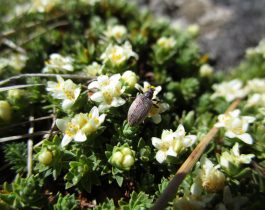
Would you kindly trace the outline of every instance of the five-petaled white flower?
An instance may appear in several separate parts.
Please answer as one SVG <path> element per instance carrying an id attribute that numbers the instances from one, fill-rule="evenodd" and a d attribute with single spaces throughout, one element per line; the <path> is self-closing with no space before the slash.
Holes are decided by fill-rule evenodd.
<path id="1" fill-rule="evenodd" d="M 90 77 L 93 77 L 101 74 L 102 70 L 102 66 L 96 62 L 93 62 L 93 63 L 87 66 L 85 66 L 82 72 L 86 75 Z"/>
<path id="2" fill-rule="evenodd" d="M 241 98 L 245 97 L 247 93 L 246 89 L 242 88 L 242 81 L 241 81 L 237 79 L 227 82 L 225 82 L 218 84 L 214 84 L 213 86 L 213 90 L 214 88 L 215 92 L 211 97 L 211 99 L 214 99 L 218 97 L 224 97 L 228 103 L 229 102 L 230 102 L 237 98 Z"/>
<path id="3" fill-rule="evenodd" d="M 162 37 L 157 40 L 157 45 L 161 47 L 162 48 L 166 49 L 166 50 L 174 48 L 177 42 L 176 41 L 173 37 Z"/>
<path id="4" fill-rule="evenodd" d="M 157 151 L 156 155 L 156 159 L 159 163 L 163 163 L 167 158 L 167 156 L 171 156 L 175 157 L 183 151 L 188 147 L 192 146 L 195 142 L 197 138 L 195 135 L 186 135 L 185 129 L 184 129 L 183 125 L 179 125 L 176 131 L 174 132 L 171 130 L 163 130 L 162 134 L 160 139 L 156 137 L 152 137 L 152 145 L 159 150 Z"/>
<path id="5" fill-rule="evenodd" d="M 126 102 L 125 100 L 121 98 L 122 93 L 125 91 L 125 87 L 122 87 L 122 84 L 120 80 L 121 76 L 120 74 L 116 74 L 109 77 L 105 75 L 99 76 L 96 81 L 94 81 L 88 85 L 88 90 L 96 91 L 90 96 L 91 100 L 96 102 L 99 103 L 99 110 L 104 110 L 111 107 L 118 107 L 122 105 Z"/>
<path id="6" fill-rule="evenodd" d="M 254 154 L 240 154 L 239 149 L 239 145 L 240 144 L 236 143 L 235 144 L 231 150 L 229 151 L 231 152 L 226 151 L 221 154 L 220 159 L 220 165 L 225 168 L 230 168 L 230 163 L 234 165 L 238 166 L 241 164 L 249 164 L 251 161 L 255 156 Z"/>
<path id="7" fill-rule="evenodd" d="M 57 81 L 59 82 L 48 81 L 46 90 L 50 92 L 53 97 L 57 99 L 63 100 L 62 104 L 62 108 L 65 110 L 69 109 L 75 102 L 79 95 L 80 95 L 81 89 L 79 86 L 72 82 L 73 81 L 69 79 L 65 81 L 62 77 L 58 76 L 57 77 Z"/>
<path id="8" fill-rule="evenodd" d="M 202 190 L 202 188 L 211 193 L 216 192 L 223 189 L 225 185 L 225 176 L 222 172 L 217 169 L 221 167 L 218 165 L 214 165 L 209 159 L 204 156 L 203 156 L 200 161 L 200 169 L 198 169 L 197 174 L 197 175 L 193 184 L 191 188 L 194 195 L 199 194 Z"/>
<path id="9" fill-rule="evenodd" d="M 127 28 L 122 25 L 116 25 L 114 26 L 108 26 L 107 30 L 106 31 L 105 33 L 104 31 L 105 36 L 109 38 L 113 38 L 118 42 L 120 43 L 125 37 L 127 33 Z"/>
<path id="10" fill-rule="evenodd" d="M 121 46 L 117 45 L 113 45 L 111 44 L 107 47 L 105 51 L 101 56 L 101 60 L 105 63 L 109 61 L 113 66 L 119 66 L 125 63 L 130 57 L 135 57 L 133 58 L 138 59 L 138 55 L 132 50 L 132 48 L 131 44 L 127 41 Z"/>
<path id="11" fill-rule="evenodd" d="M 256 78 L 256 79 L 249 80 L 247 83 L 246 88 L 248 92 L 252 93 L 256 93 L 265 94 L 265 79 L 260 79 Z"/>
<path id="12" fill-rule="evenodd" d="M 162 119 L 160 113 L 162 113 L 169 109 L 169 105 L 166 103 L 155 103 L 157 104 L 153 104 L 147 116 L 147 117 L 152 118 L 152 121 L 156 124 L 160 123 Z M 138 84 L 135 85 L 135 88 L 143 92 L 143 93 L 147 92 L 150 88 L 154 89 L 152 100 L 158 100 L 157 95 L 162 89 L 161 86 L 159 86 L 155 87 L 150 84 L 149 83 L 145 81 L 143 84 L 144 85 L 143 87 Z"/>
<path id="13" fill-rule="evenodd" d="M 246 107 L 250 107 L 254 106 L 265 107 L 265 94 L 261 94 L 257 93 L 255 94 L 254 94 L 248 97 L 247 104 L 246 102 Z"/>
<path id="14" fill-rule="evenodd" d="M 156 103 L 158 104 L 153 104 L 147 116 L 152 119 L 152 120 L 155 124 L 159 124 L 160 123 L 162 119 L 160 114 L 168 110 L 169 108 L 169 104 L 165 103 Z"/>
<path id="15" fill-rule="evenodd" d="M 31 0 L 33 1 L 32 4 L 32 11 L 33 11 L 42 12 L 40 13 L 48 12 L 54 8 L 54 6 L 60 2 L 60 0 Z"/>
<path id="16" fill-rule="evenodd" d="M 67 118 L 65 119 L 57 119 L 56 122 L 57 127 L 63 132 L 64 132 L 64 136 L 62 140 L 61 144 L 63 147 L 70 143 L 73 140 L 77 142 L 83 142 L 87 140 L 87 136 L 88 136 L 94 133 L 104 121 L 106 116 L 105 114 L 99 115 L 99 111 L 97 107 L 93 107 L 90 112 L 91 113 L 81 113 L 77 114 L 71 119 Z"/>
<path id="17" fill-rule="evenodd" d="M 143 92 L 143 93 L 147 92 L 150 88 L 154 89 L 153 95 L 152 99 L 157 99 L 157 95 L 162 89 L 162 87 L 160 86 L 155 87 L 153 86 L 149 83 L 145 81 L 144 80 L 143 87 L 141 85 L 137 84 L 136 83 L 135 88 Z"/>
<path id="18" fill-rule="evenodd" d="M 239 116 L 240 114 L 240 110 L 236 109 L 236 110 L 230 112 L 226 114 L 222 114 L 218 116 L 218 120 L 219 120 L 215 125 L 215 127 L 219 127 L 219 128 L 223 127 L 226 129 L 225 136 L 227 136 L 229 138 L 238 138 L 244 142 L 248 144 L 253 144 L 253 140 L 250 134 L 246 133 L 247 129 L 248 131 L 249 123 L 250 123 L 254 122 L 255 118 L 250 116 Z"/>
<path id="19" fill-rule="evenodd" d="M 67 72 L 71 72 L 74 70 L 73 63 L 74 60 L 70 57 L 69 56 L 65 57 L 62 56 L 62 55 L 55 53 L 54 53 L 50 55 L 49 60 L 45 62 L 45 67 L 43 68 L 43 72 L 46 73 L 52 73 Z"/>

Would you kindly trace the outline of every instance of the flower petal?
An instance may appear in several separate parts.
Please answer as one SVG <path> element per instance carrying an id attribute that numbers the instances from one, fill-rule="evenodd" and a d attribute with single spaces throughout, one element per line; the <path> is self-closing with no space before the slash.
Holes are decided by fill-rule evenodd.
<path id="1" fill-rule="evenodd" d="M 156 154 L 156 159 L 159 163 L 163 163 L 166 159 L 167 157 L 166 153 L 163 151 L 158 151 Z"/>
<path id="2" fill-rule="evenodd" d="M 69 144 L 72 140 L 73 138 L 67 135 L 64 135 L 63 140 L 62 138 L 61 146 L 64 147 Z"/>
<path id="3" fill-rule="evenodd" d="M 253 139 L 250 134 L 246 133 L 245 134 L 239 135 L 237 137 L 247 144 L 253 144 Z"/>
<path id="4" fill-rule="evenodd" d="M 87 138 L 85 134 L 83 132 L 79 131 L 75 134 L 74 139 L 74 141 L 79 142 L 83 142 L 87 140 Z"/>
<path id="5" fill-rule="evenodd" d="M 64 119 L 56 119 L 56 125 L 58 129 L 64 132 L 66 130 L 67 126 L 67 123 L 71 120 L 67 118 Z"/>
<path id="6" fill-rule="evenodd" d="M 91 96 L 90 97 L 91 100 L 97 102 L 102 102 L 103 100 L 103 96 L 101 92 L 97 92 L 95 93 Z"/>
<path id="7" fill-rule="evenodd" d="M 162 119 L 160 114 L 159 114 L 152 116 L 152 119 L 155 124 L 159 124 L 160 123 Z"/>

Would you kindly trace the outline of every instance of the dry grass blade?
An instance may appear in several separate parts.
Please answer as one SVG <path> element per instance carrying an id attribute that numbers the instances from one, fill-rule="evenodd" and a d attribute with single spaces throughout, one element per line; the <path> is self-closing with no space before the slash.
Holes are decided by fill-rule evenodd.
<path id="1" fill-rule="evenodd" d="M 4 87 L 0 87 L 0 92 L 6 91 L 10 90 L 17 89 L 25 88 L 35 86 L 42 86 L 45 84 L 30 84 L 26 85 L 17 85 Z"/>
<path id="2" fill-rule="evenodd" d="M 51 132 L 49 131 L 37 131 L 39 132 L 35 132 L 31 134 L 26 134 L 14 136 L 12 136 L 0 138 L 0 143 L 2 143 L 10 141 L 18 140 L 26 138 L 34 137 L 35 136 L 39 136 L 43 135 L 48 134 Z M 57 133 L 56 131 L 53 133 Z"/>
<path id="3" fill-rule="evenodd" d="M 63 78 L 71 79 L 88 80 L 93 79 L 93 78 L 85 76 L 80 75 L 66 74 L 54 74 L 38 73 L 30 73 L 26 74 L 20 74 L 9 78 L 4 80 L 0 81 L 0 85 L 3 85 L 12 81 L 15 80 L 28 77 L 39 77 L 50 78 L 48 77 L 56 78 L 57 76 L 61 76 Z"/>
<path id="4" fill-rule="evenodd" d="M 184 179 L 186 175 L 190 172 L 195 164 L 201 156 L 203 152 L 209 143 L 213 138 L 215 136 L 219 129 L 215 127 L 213 127 L 201 140 L 200 142 L 185 161 L 181 166 L 166 188 L 157 200 L 154 205 L 151 209 L 154 210 L 158 210 L 165 209 L 166 206 L 168 202 L 172 200 L 176 193 L 179 186 Z M 238 99 L 232 103 L 228 108 L 225 113 L 227 113 L 233 110 L 237 107 L 240 102 L 240 100 Z"/>

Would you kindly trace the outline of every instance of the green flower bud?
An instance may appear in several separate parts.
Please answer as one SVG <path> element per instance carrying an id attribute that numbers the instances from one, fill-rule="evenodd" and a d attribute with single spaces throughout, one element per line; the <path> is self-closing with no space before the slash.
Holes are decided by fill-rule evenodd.
<path id="1" fill-rule="evenodd" d="M 24 96 L 25 92 L 24 90 L 16 89 L 12 89 L 14 90 L 9 90 L 7 94 L 7 98 L 12 101 L 20 100 L 23 96 Z"/>
<path id="2" fill-rule="evenodd" d="M 119 151 L 114 153 L 113 154 L 111 158 L 111 163 L 113 163 L 115 165 L 120 165 L 120 163 L 121 163 L 123 158 L 123 154 Z"/>
<path id="3" fill-rule="evenodd" d="M 205 64 L 201 66 L 199 72 L 201 77 L 211 77 L 213 73 L 213 69 L 210 65 L 206 64 Z"/>
<path id="4" fill-rule="evenodd" d="M 11 119 L 12 109 L 10 105 L 7 101 L 1 100 L 0 103 L 0 119 L 1 119 L 5 122 L 9 122 Z"/>
<path id="5" fill-rule="evenodd" d="M 125 71 L 122 76 L 121 78 L 124 82 L 125 83 L 130 87 L 128 88 L 132 88 L 130 89 L 134 88 L 135 85 L 138 81 L 138 77 L 133 71 L 127 70 L 129 71 Z"/>
<path id="6" fill-rule="evenodd" d="M 122 165 L 124 169 L 125 168 L 129 170 L 132 165 L 134 164 L 135 160 L 133 156 L 131 155 L 125 155 L 123 159 Z"/>
<path id="7" fill-rule="evenodd" d="M 112 154 L 109 161 L 112 165 L 122 170 L 130 170 L 131 166 L 133 166 L 133 165 L 135 161 L 135 152 L 129 148 L 127 144 L 124 145 L 119 147 L 114 147 Z"/>
<path id="8" fill-rule="evenodd" d="M 47 166 L 48 165 L 50 165 L 53 159 L 53 155 L 51 151 L 47 150 L 43 150 L 45 151 L 42 151 L 38 157 L 39 162 Z"/>
<path id="9" fill-rule="evenodd" d="M 200 29 L 199 25 L 195 24 L 191 24 L 193 25 L 188 26 L 187 31 L 192 37 L 197 37 L 200 31 Z"/>

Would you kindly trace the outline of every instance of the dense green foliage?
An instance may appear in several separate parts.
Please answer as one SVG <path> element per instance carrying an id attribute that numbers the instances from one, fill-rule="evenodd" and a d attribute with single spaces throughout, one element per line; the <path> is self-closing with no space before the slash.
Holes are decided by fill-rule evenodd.
<path id="1" fill-rule="evenodd" d="M 207 56 L 201 55 L 193 34 L 188 30 L 171 26 L 169 21 L 153 17 L 151 13 L 140 9 L 135 5 L 124 0 L 63 1 L 57 0 L 42 6 L 37 0 L 32 0 L 33 6 L 29 7 L 27 1 L 14 4 L 10 2 L 0 9 L 3 15 L 0 19 L 0 37 L 3 41 L 0 53 L 0 85 L 2 89 L 0 93 L 0 140 L 4 156 L 1 161 L 8 166 L 0 168 L 1 178 L 0 209 L 54 209 L 58 210 L 75 209 L 113 209 L 132 210 L 149 209 L 165 188 L 170 179 L 202 138 L 215 124 L 234 99 L 241 98 L 241 102 L 238 108 L 245 117 L 234 116 L 223 123 L 230 123 L 230 127 L 225 125 L 207 148 L 204 155 L 181 185 L 173 202 L 168 204 L 168 208 L 181 209 L 261 209 L 264 204 L 265 136 L 265 88 L 265 82 L 261 80 L 261 87 L 250 88 L 249 80 L 265 76 L 265 57 L 264 42 L 248 53 L 245 61 L 229 75 L 214 72 L 207 64 Z M 151 89 L 155 90 L 153 104 L 144 121 L 135 126 L 130 126 L 127 120 L 128 109 L 138 95 Z M 27 176 L 27 136 L 19 137 L 24 142 L 16 143 L 3 142 L 4 137 L 28 134 L 30 127 L 34 129 L 33 142 L 32 175 Z M 214 84 L 227 81 L 231 79 L 238 79 L 241 86 L 234 90 L 232 86 L 220 92 Z M 243 86 L 250 89 L 248 94 L 237 95 L 244 90 Z M 29 116 L 34 117 L 36 121 L 29 123 Z M 22 88 L 14 85 L 30 85 Z M 258 93 L 254 101 L 249 99 Z M 20 16 L 15 16 L 15 11 L 20 12 Z M 236 152 L 238 145 L 241 154 Z M 36 73 L 30 75 L 22 76 L 27 73 Z M 225 129 L 231 131 L 229 136 Z M 14 177 L 8 175 L 15 173 Z M 233 97 L 230 101 L 229 94 Z"/>

